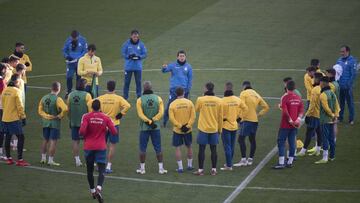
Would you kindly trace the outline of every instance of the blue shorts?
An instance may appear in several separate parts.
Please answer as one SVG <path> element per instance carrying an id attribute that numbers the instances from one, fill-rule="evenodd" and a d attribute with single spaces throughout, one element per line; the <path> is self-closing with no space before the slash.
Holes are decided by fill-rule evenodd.
<path id="1" fill-rule="evenodd" d="M 105 164 L 106 162 L 106 150 L 84 150 L 84 153 L 86 161 L 88 162 L 88 161 L 96 163 L 101 163 Z"/>
<path id="2" fill-rule="evenodd" d="M 320 127 L 320 119 L 315 117 L 306 117 L 305 120 L 306 123 L 308 128 L 313 128 L 315 129 Z"/>
<path id="3" fill-rule="evenodd" d="M 156 154 L 158 154 L 162 152 L 161 147 L 161 141 L 160 130 L 150 130 L 146 131 L 140 131 L 139 142 L 140 140 L 139 144 L 140 152 L 145 153 L 146 151 L 148 142 L 150 137 Z"/>
<path id="4" fill-rule="evenodd" d="M 119 125 L 116 125 L 115 128 L 116 128 L 118 133 L 116 134 L 118 135 L 111 135 L 109 130 L 107 133 L 106 136 L 106 142 L 110 142 L 111 144 L 115 144 L 119 142 Z"/>
<path id="5" fill-rule="evenodd" d="M 18 135 L 23 134 L 22 125 L 22 123 L 19 119 L 18 121 L 8 122 L 3 122 L 3 125 L 4 129 L 3 127 L 4 133 L 6 133 L 8 135 Z"/>
<path id="6" fill-rule="evenodd" d="M 173 139 L 172 144 L 175 148 L 176 147 L 180 146 L 184 144 L 189 147 L 190 145 L 191 147 L 192 141 L 192 134 L 191 132 L 186 134 L 179 134 L 175 132 L 173 132 Z"/>
<path id="7" fill-rule="evenodd" d="M 240 123 L 240 130 L 239 132 L 240 136 L 255 136 L 257 131 L 258 126 L 258 122 L 257 122 L 244 121 Z"/>
<path id="8" fill-rule="evenodd" d="M 43 129 L 43 136 L 45 140 L 56 140 L 60 138 L 60 130 L 55 128 L 52 128 L 46 127 L 44 128 Z"/>
<path id="9" fill-rule="evenodd" d="M 215 145 L 219 143 L 219 135 L 216 131 L 216 133 L 206 133 L 199 130 L 199 132 L 197 138 L 197 143 L 201 145 L 205 145 L 207 144 L 211 145 Z"/>
<path id="10" fill-rule="evenodd" d="M 71 136 L 73 141 L 77 141 L 81 139 L 83 139 L 82 136 L 81 137 L 79 133 L 80 127 L 71 127 Z"/>

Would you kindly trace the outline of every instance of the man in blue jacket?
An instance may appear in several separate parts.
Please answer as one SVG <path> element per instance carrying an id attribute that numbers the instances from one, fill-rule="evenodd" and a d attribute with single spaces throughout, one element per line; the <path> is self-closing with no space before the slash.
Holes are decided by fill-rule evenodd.
<path id="1" fill-rule="evenodd" d="M 139 31 L 137 30 L 132 30 L 130 39 L 129 39 L 123 44 L 121 49 L 122 57 L 123 57 L 125 61 L 124 66 L 124 75 L 125 77 L 124 82 L 123 95 L 125 99 L 128 99 L 129 93 L 129 87 L 131 82 L 132 74 L 134 74 L 136 85 L 136 94 L 138 98 L 141 97 L 141 93 L 142 67 L 142 62 L 147 56 L 147 51 L 145 46 L 141 40 L 140 42 L 139 35 Z"/>
<path id="2" fill-rule="evenodd" d="M 349 122 L 352 126 L 354 123 L 354 107 L 353 94 L 352 90 L 354 82 L 356 78 L 357 65 L 357 61 L 354 57 L 350 55 L 350 47 L 345 45 L 341 47 L 340 52 L 341 57 L 337 60 L 336 64 L 338 64 L 342 66 L 343 70 L 342 74 L 339 79 L 340 93 L 340 109 L 341 109 L 339 117 L 339 122 L 343 121 L 343 117 L 345 108 L 345 102 L 347 103 L 349 111 Z"/>
<path id="3" fill-rule="evenodd" d="M 64 58 L 65 58 L 67 71 L 66 74 L 67 84 L 67 88 L 66 99 L 68 95 L 72 91 L 73 83 L 73 77 L 75 73 L 76 75 L 76 81 L 77 83 L 80 78 L 80 76 L 78 76 L 77 71 L 78 59 L 82 57 L 87 51 L 87 42 L 85 38 L 79 34 L 79 32 L 75 30 L 74 29 L 71 33 L 70 37 L 66 40 L 64 46 L 62 50 Z"/>
<path id="4" fill-rule="evenodd" d="M 185 51 L 181 50 L 177 52 L 177 61 L 169 64 L 164 64 L 162 68 L 162 72 L 164 73 L 171 72 L 170 83 L 170 91 L 169 98 L 165 111 L 163 121 L 164 128 L 166 126 L 167 122 L 169 119 L 169 114 L 168 116 L 169 108 L 170 104 L 177 98 L 176 93 L 176 87 L 180 87 L 184 88 L 185 92 L 185 98 L 189 98 L 189 94 L 192 86 L 192 68 L 190 64 L 186 62 L 186 55 Z"/>

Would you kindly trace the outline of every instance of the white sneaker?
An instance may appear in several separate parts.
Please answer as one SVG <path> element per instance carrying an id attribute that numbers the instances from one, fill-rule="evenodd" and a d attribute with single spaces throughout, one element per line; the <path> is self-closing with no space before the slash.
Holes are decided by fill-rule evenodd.
<path id="1" fill-rule="evenodd" d="M 247 161 L 247 166 L 251 166 L 253 163 L 253 158 L 248 158 Z"/>
<path id="2" fill-rule="evenodd" d="M 220 168 L 220 170 L 225 171 L 232 171 L 233 169 L 234 168 L 230 167 L 225 166 L 225 167 Z"/>
<path id="3" fill-rule="evenodd" d="M 159 169 L 159 173 L 160 175 L 167 174 L 168 171 L 164 169 Z"/>
<path id="4" fill-rule="evenodd" d="M 76 164 L 76 167 L 82 167 L 83 166 L 82 162 L 76 162 L 75 166 Z"/>
<path id="5" fill-rule="evenodd" d="M 144 175 L 146 173 L 145 170 L 146 169 L 137 169 L 136 172 L 138 174 Z"/>
<path id="6" fill-rule="evenodd" d="M 247 160 L 241 160 L 240 162 L 233 164 L 233 166 L 238 167 L 247 166 Z"/>

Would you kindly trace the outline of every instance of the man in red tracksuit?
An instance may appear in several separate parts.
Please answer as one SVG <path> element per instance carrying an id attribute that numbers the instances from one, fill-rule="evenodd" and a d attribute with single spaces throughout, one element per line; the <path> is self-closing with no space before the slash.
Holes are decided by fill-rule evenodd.
<path id="1" fill-rule="evenodd" d="M 84 149 L 87 168 L 87 176 L 90 188 L 91 193 L 93 198 L 98 200 L 100 203 L 104 201 L 101 194 L 102 187 L 104 180 L 104 175 L 106 160 L 106 140 L 105 138 L 108 131 L 109 131 L 111 135 L 117 135 L 117 131 L 113 123 L 109 117 L 100 111 L 100 101 L 95 99 L 92 103 L 93 112 L 88 113 L 83 116 L 80 129 L 79 134 L 83 136 L 84 140 Z M 94 184 L 94 178 L 93 174 L 95 161 L 97 163 L 98 167 L 99 174 L 98 178 L 98 182 L 96 190 Z"/>
<path id="2" fill-rule="evenodd" d="M 273 167 L 275 169 L 282 169 L 286 167 L 284 166 L 291 168 L 294 159 L 296 144 L 296 140 L 297 130 L 300 126 L 300 122 L 304 112 L 303 103 L 300 97 L 294 92 L 295 88 L 295 81 L 289 81 L 286 85 L 287 92 L 282 96 L 281 101 L 280 107 L 282 111 L 281 123 L 278 135 L 278 138 L 279 160 L 278 164 Z M 286 139 L 288 139 L 289 149 L 289 159 L 285 165 L 285 153 L 286 149 L 285 145 Z"/>

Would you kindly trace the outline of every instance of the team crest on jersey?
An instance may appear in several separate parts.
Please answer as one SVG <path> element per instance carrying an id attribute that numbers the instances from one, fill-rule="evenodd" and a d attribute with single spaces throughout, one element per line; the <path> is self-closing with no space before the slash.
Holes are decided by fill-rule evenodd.
<path id="1" fill-rule="evenodd" d="M 153 99 L 149 99 L 148 101 L 147 99 L 147 106 L 149 107 L 153 107 L 154 105 L 154 100 Z"/>
<path id="2" fill-rule="evenodd" d="M 80 101 L 80 97 L 78 96 L 74 96 L 73 98 L 75 103 L 79 103 Z"/>
<path id="3" fill-rule="evenodd" d="M 50 106 L 51 102 L 51 99 L 48 98 L 44 100 L 46 101 L 44 102 L 46 106 Z"/>

